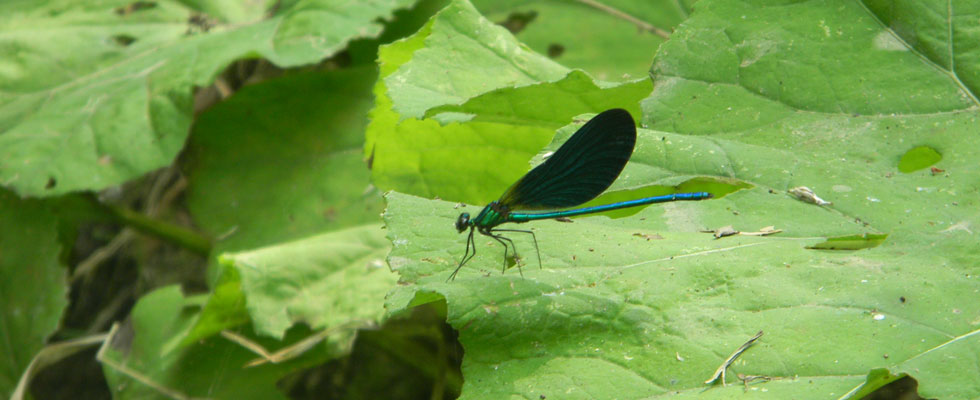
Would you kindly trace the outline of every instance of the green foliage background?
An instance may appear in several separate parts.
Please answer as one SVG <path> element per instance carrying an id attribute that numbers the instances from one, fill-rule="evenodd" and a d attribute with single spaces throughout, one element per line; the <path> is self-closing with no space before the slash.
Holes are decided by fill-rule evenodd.
<path id="1" fill-rule="evenodd" d="M 0 312 L 0 392 L 16 399 L 111 395 L 115 398 L 505 398 L 860 398 L 905 376 L 913 377 L 923 398 L 980 398 L 980 176 L 976 143 L 980 77 L 980 7 L 965 2 L 857 1 L 451 1 L 293 2 L 64 1 L 0 3 Z M 595 113 L 614 107 L 627 108 L 640 124 L 636 151 L 620 178 L 595 204 L 679 191 L 708 190 L 717 196 L 708 202 L 672 203 L 562 222 L 543 221 L 528 225 L 537 235 L 543 265 L 500 272 L 500 244 L 480 237 L 477 255 L 453 282 L 445 282 L 466 247 L 451 225 L 460 211 L 478 212 Z M 761 329 L 766 333 L 729 368 L 730 375 L 765 376 L 745 385 L 704 384 L 730 353 Z M 774 225 L 777 235 L 716 237 L 703 232 L 727 226 L 749 233 Z M 57 374 L 78 375 L 89 368 L 106 379 L 55 387 Z M 790 193 L 802 185 L 831 204 L 810 204 Z M 292 350 L 250 367 L 261 349 Z M 525 257 L 533 246 L 528 238 L 514 237 Z"/>

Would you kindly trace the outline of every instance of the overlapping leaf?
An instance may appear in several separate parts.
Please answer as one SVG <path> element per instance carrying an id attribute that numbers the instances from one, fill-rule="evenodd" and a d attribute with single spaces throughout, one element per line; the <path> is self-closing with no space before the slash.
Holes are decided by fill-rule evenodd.
<path id="1" fill-rule="evenodd" d="M 274 2 L 251 2 L 246 6 L 193 8 L 180 1 L 135 2 L 131 1 L 79 2 L 66 0 L 50 2 L 5 2 L 0 7 L 4 60 L 0 69 L 0 182 L 22 195 L 44 196 L 82 190 L 96 190 L 115 185 L 170 163 L 184 143 L 192 117 L 192 88 L 210 85 L 215 76 L 232 61 L 244 57 L 261 56 L 282 67 L 313 63 L 343 48 L 351 38 L 376 36 L 382 28 L 374 19 L 388 17 L 394 9 L 409 5 L 408 0 L 396 0 L 375 4 L 352 2 L 340 6 L 328 0 L 290 3 L 266 15 Z"/>
<path id="2" fill-rule="evenodd" d="M 114 338 L 108 353 L 107 375 L 121 398 L 137 398 L 174 392 L 186 395 L 231 398 L 258 396 L 273 398 L 281 396 L 275 389 L 275 381 L 290 372 L 348 352 L 358 328 L 374 325 L 382 319 L 384 294 L 394 286 L 395 276 L 384 265 L 382 259 L 388 247 L 380 226 L 374 224 L 334 232 L 247 252 L 225 255 L 222 262 L 228 270 L 203 309 L 182 298 L 178 288 L 163 289 L 143 298 L 133 312 L 132 325 L 124 327 Z M 270 352 L 292 346 L 302 347 L 299 343 L 323 332 L 323 343 L 318 342 L 275 364 L 250 367 L 244 365 L 259 357 L 242 346 L 218 335 L 223 330 L 239 331 Z M 242 387 L 242 382 L 250 382 L 251 386 Z"/>
<path id="3" fill-rule="evenodd" d="M 372 103 L 370 89 L 376 75 L 371 67 L 338 71 L 298 74 L 247 87 L 228 100 L 203 113 L 195 125 L 184 163 L 189 178 L 188 203 L 197 225 L 218 239 L 216 252 L 245 250 L 309 236 L 323 231 L 339 229 L 374 221 L 381 210 L 380 194 L 369 185 L 370 173 L 360 154 L 368 111 Z"/>
<path id="4" fill-rule="evenodd" d="M 5 355 L 0 366 L 0 392 L 5 396 L 10 394 L 37 351 L 41 349 L 49 336 L 56 330 L 63 310 L 67 306 L 65 272 L 58 260 L 61 249 L 58 239 L 58 219 L 39 202 L 20 200 L 10 191 L 0 190 L 0 273 L 4 277 L 0 282 L 0 351 Z"/>
<path id="5" fill-rule="evenodd" d="M 526 171 L 527 161 L 554 136 L 554 129 L 566 125 L 570 118 L 584 112 L 595 112 L 614 107 L 636 109 L 636 104 L 649 90 L 649 82 L 630 82 L 619 85 L 597 82 L 579 72 L 572 72 L 525 48 L 502 28 L 483 18 L 467 1 L 455 1 L 445 8 L 414 36 L 381 48 L 379 57 L 380 77 L 375 89 L 376 104 L 368 127 L 365 154 L 372 162 L 372 180 L 382 190 L 395 190 L 420 195 L 474 202 L 488 201 L 497 196 L 514 180 Z M 433 119 L 418 119 L 427 113 L 457 114 L 457 118 L 445 117 L 442 124 Z M 481 183 L 477 185 L 457 185 L 461 175 Z M 561 96 L 561 107 L 549 99 Z M 481 168 L 489 164 L 496 165 L 493 169 Z M 491 109 L 481 104 L 496 104 Z M 520 109 L 520 114 L 507 108 Z"/>
<path id="6" fill-rule="evenodd" d="M 136 398 L 145 399 L 186 397 L 283 399 L 288 398 L 276 389 L 275 382 L 290 372 L 323 361 L 331 352 L 330 347 L 322 344 L 294 359 L 275 364 L 267 364 L 250 368 L 245 365 L 258 356 L 241 345 L 218 336 L 196 342 L 192 346 L 175 349 L 171 343 L 180 340 L 193 323 L 199 311 L 194 298 L 184 298 L 176 285 L 160 289 L 142 298 L 132 311 L 131 322 L 120 326 L 101 350 L 103 367 L 114 398 Z M 282 344 L 267 340 L 258 339 L 258 344 L 264 346 L 277 346 Z M 305 332 L 297 331 L 288 341 L 298 341 Z"/>

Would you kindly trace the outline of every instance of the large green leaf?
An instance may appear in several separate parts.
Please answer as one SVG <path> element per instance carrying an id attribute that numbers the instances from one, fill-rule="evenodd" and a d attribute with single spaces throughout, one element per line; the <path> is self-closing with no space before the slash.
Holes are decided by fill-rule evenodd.
<path id="1" fill-rule="evenodd" d="M 380 78 L 374 89 L 376 103 L 367 132 L 365 152 L 372 162 L 372 180 L 382 190 L 394 190 L 429 197 L 437 195 L 447 199 L 472 202 L 485 202 L 497 197 L 511 183 L 527 170 L 527 163 L 552 137 L 555 129 L 568 123 L 573 116 L 621 106 L 638 113 L 637 102 L 649 93 L 650 83 L 639 81 L 616 84 L 597 82 L 580 71 L 570 71 L 526 49 L 505 30 L 484 19 L 467 1 L 459 0 L 446 7 L 414 36 L 380 48 Z M 438 115 L 466 113 L 472 117 L 445 118 L 442 124 L 433 119 L 417 119 L 427 114 Z M 458 185 L 461 176 L 470 177 L 481 184 Z M 468 57 L 445 57 L 458 52 Z M 495 168 L 483 168 L 491 163 Z"/>
<path id="2" fill-rule="evenodd" d="M 376 221 L 381 210 L 381 197 L 368 180 L 370 173 L 362 159 L 360 150 L 371 101 L 370 89 L 376 75 L 372 67 L 323 72 L 301 73 L 248 87 L 202 115 L 191 136 L 185 167 L 189 176 L 188 204 L 198 225 L 218 238 L 217 253 L 238 252 L 223 255 L 226 262 L 211 271 L 221 275 L 191 334 L 183 340 L 187 343 L 251 321 L 258 333 L 278 337 L 296 321 L 318 329 L 356 320 L 375 320 L 381 313 L 380 303 L 368 314 L 347 308 L 320 313 L 309 310 L 330 306 L 349 297 L 333 289 L 357 281 L 361 295 L 383 297 L 388 279 L 372 273 L 350 259 L 354 256 L 380 259 L 387 246 L 379 246 L 380 233 L 360 225 Z M 310 308 L 290 312 L 291 319 L 265 311 L 270 308 L 284 311 L 304 304 Z M 290 296 L 313 295 L 317 299 L 301 298 L 290 304 Z M 262 283 L 281 285 L 282 289 L 263 288 Z M 295 288 L 299 293 L 286 294 L 285 288 Z M 372 291 L 373 283 L 382 284 L 381 289 Z M 360 303 L 368 308 L 373 304 L 365 300 Z M 262 262 L 248 260 L 258 256 Z"/>
<path id="3" fill-rule="evenodd" d="M 920 328 L 882 332 L 867 330 L 887 339 L 850 356 L 859 363 L 820 370 L 823 375 L 859 374 L 878 366 L 918 378 L 923 397 L 964 398 L 980 396 L 975 359 L 980 352 L 979 310 L 975 301 L 980 254 L 975 251 L 977 236 L 971 227 L 978 223 L 977 146 L 963 145 L 974 141 L 978 105 L 976 77 L 980 68 L 980 56 L 968 49 L 980 39 L 975 23 L 980 9 L 941 2 L 868 2 L 864 4 L 845 2 L 823 7 L 806 4 L 778 7 L 719 1 L 699 3 L 700 13 L 685 26 L 684 41 L 666 43 L 653 68 L 658 88 L 644 105 L 651 126 L 690 134 L 711 135 L 725 152 L 740 163 L 735 176 L 762 187 L 780 191 L 806 185 L 832 202 L 832 214 L 807 214 L 794 216 L 804 221 L 861 221 L 873 230 L 888 233 L 888 239 L 875 251 L 843 254 L 825 259 L 860 268 L 846 276 L 874 286 L 850 291 L 880 293 L 879 297 L 834 299 L 834 303 L 862 310 L 886 320 L 917 324 Z M 943 174 L 903 167 L 901 160 L 914 159 L 923 146 L 936 151 L 929 157 Z M 760 152 L 777 152 L 795 155 L 777 164 L 733 151 L 735 144 L 759 146 Z M 731 205 L 750 219 L 751 203 Z M 794 284 L 806 290 L 828 289 L 805 281 Z M 700 52 L 691 52 L 689 42 L 709 44 Z M 801 298 L 794 307 L 812 306 L 814 302 Z M 790 22 L 804 14 L 811 23 Z M 831 336 L 824 340 L 842 342 L 850 338 Z M 801 236 L 805 233 L 787 229 L 786 235 Z M 833 236 L 818 230 L 809 234 Z"/>
<path id="4" fill-rule="evenodd" d="M 372 102 L 370 90 L 376 76 L 373 68 L 360 67 L 346 70 L 296 74 L 247 87 L 201 115 L 190 138 L 184 164 L 188 179 L 188 204 L 197 225 L 214 237 L 218 237 L 216 252 L 245 250 L 375 221 L 382 208 L 380 194 L 369 185 L 370 172 L 360 156 L 364 129 Z"/>
<path id="5" fill-rule="evenodd" d="M 383 301 L 385 294 L 395 285 L 396 277 L 382 262 L 389 248 L 380 225 L 370 224 L 320 235 L 297 241 L 241 253 L 228 254 L 222 257 L 224 264 L 237 270 L 255 331 L 259 334 L 281 338 L 290 327 L 298 322 L 315 329 L 334 328 L 347 324 L 367 325 L 380 321 L 383 313 Z"/>
<path id="6" fill-rule="evenodd" d="M 977 10 L 954 9 L 946 3 L 781 2 L 716 1 L 699 1 L 697 10 L 661 49 L 654 62 L 655 91 L 644 103 L 643 122 L 654 130 L 640 130 L 636 154 L 614 189 L 678 185 L 698 176 L 743 189 L 709 201 L 651 206 L 628 218 L 585 217 L 570 223 L 542 221 L 519 227 L 535 231 L 544 268 L 538 269 L 531 238 L 511 234 L 525 261 L 522 278 L 513 268 L 501 275 L 502 246 L 490 238 L 477 235 L 477 254 L 452 282 L 445 281 L 464 252 L 466 238 L 451 228 L 457 214 L 480 209 L 390 193 L 385 219 L 394 248 L 388 260 L 406 283 L 388 297 L 392 311 L 445 297 L 450 319 L 466 349 L 464 398 L 592 398 L 691 397 L 842 398 L 884 384 L 881 368 L 915 378 L 924 397 L 969 398 L 980 396 L 980 327 L 978 232 L 980 205 L 975 139 L 978 104 L 971 82 L 980 64 L 970 46 L 977 41 Z M 729 368 L 729 383 L 737 373 L 774 378 L 747 386 L 710 387 L 703 384 L 728 355 L 761 329 L 766 333 Z M 489 183 L 480 174 L 461 169 L 452 185 L 429 181 L 428 195 L 443 197 Z M 934 170 L 899 171 L 899 159 L 923 145 L 942 155 Z M 728 226 L 747 232 L 774 225 L 783 232 L 772 237 L 738 236 L 716 239 L 698 230 Z M 818 250 L 814 245 L 847 241 L 866 237 L 862 250 Z M 804 185 L 832 204 L 817 206 L 790 193 Z M 488 171 L 499 163 L 466 157 Z M 484 152 L 501 153 L 514 147 L 499 145 Z"/>
<path id="7" fill-rule="evenodd" d="M 380 225 L 372 224 L 321 235 L 252 251 L 225 255 L 222 259 L 227 269 L 215 291 L 205 299 L 183 299 L 178 287 L 164 288 L 143 297 L 132 312 L 132 321 L 117 333 L 106 353 L 105 371 L 117 398 L 144 398 L 172 393 L 221 399 L 254 398 L 285 398 L 276 390 L 276 382 L 285 375 L 349 352 L 358 328 L 374 325 L 382 319 L 384 295 L 394 286 L 396 277 L 382 262 L 389 246 Z M 297 353 L 298 358 L 252 367 L 245 364 L 259 357 L 241 345 L 216 334 L 227 330 L 238 332 L 270 352 L 292 346 L 302 347 L 299 343 L 313 335 L 323 335 L 323 341 Z M 206 301 L 206 310 L 198 306 Z"/>
<path id="8" fill-rule="evenodd" d="M 465 1 L 454 1 L 432 18 L 428 25 L 411 38 L 405 40 L 399 48 L 388 53 L 389 59 L 382 59 L 380 63 L 397 62 L 397 70 L 386 72 L 389 67 L 382 69 L 382 77 L 388 90 L 386 96 L 392 100 L 392 109 L 403 117 L 421 117 L 425 110 L 442 104 L 459 104 L 471 97 L 501 87 L 520 86 L 559 79 L 567 73 L 567 69 L 530 50 L 507 33 L 505 29 L 482 17 L 472 5 Z M 410 57 L 406 60 L 398 60 L 390 53 L 405 54 Z M 447 52 L 454 54 L 452 58 L 444 57 Z"/>
<path id="9" fill-rule="evenodd" d="M 10 395 L 24 371 L 38 350 L 42 348 L 47 338 L 58 327 L 62 311 L 67 306 L 65 272 L 59 262 L 61 248 L 58 238 L 58 220 L 38 201 L 21 200 L 13 193 L 0 189 L 0 278 L 0 354 L 4 355 L 0 364 L 0 393 L 5 397 Z"/>
<path id="10" fill-rule="evenodd" d="M 378 36 L 382 25 L 374 20 L 389 17 L 394 9 L 410 5 L 410 0 L 363 2 L 304 1 L 283 3 L 262 0 L 232 7 L 207 5 L 197 8 L 181 1 L 134 2 L 127 0 L 88 2 L 60 0 L 48 2 L 3 2 L 0 6 L 0 46 L 3 50 L 0 65 L 0 182 L 23 195 L 45 196 L 81 190 L 97 190 L 120 183 L 170 163 L 184 143 L 192 117 L 192 91 L 195 86 L 207 86 L 222 69 L 236 59 L 261 56 L 283 67 L 313 63 L 340 50 L 353 38 Z"/>

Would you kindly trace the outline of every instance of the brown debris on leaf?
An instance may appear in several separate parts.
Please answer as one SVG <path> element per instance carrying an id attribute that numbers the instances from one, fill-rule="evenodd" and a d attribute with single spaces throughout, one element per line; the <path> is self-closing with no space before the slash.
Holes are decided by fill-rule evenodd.
<path id="1" fill-rule="evenodd" d="M 810 188 L 804 186 L 800 186 L 790 189 L 788 192 L 795 197 L 800 200 L 809 203 L 821 206 L 827 205 L 831 205 L 832 203 L 821 198 L 814 193 Z"/>
<path id="2" fill-rule="evenodd" d="M 748 236 L 766 236 L 782 232 L 782 230 L 776 229 L 772 226 L 767 226 L 762 228 L 756 232 L 745 232 L 734 230 L 732 226 L 728 225 L 723 227 L 712 230 L 703 230 L 702 233 L 712 233 L 716 240 L 724 237 L 737 235 Z"/>

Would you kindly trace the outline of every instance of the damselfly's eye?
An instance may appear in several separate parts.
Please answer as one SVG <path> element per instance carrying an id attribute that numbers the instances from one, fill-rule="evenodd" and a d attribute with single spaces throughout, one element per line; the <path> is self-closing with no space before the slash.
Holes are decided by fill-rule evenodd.
<path id="1" fill-rule="evenodd" d="M 469 226 L 469 221 L 470 215 L 464 212 L 460 214 L 455 224 L 456 229 L 461 233 Z"/>

